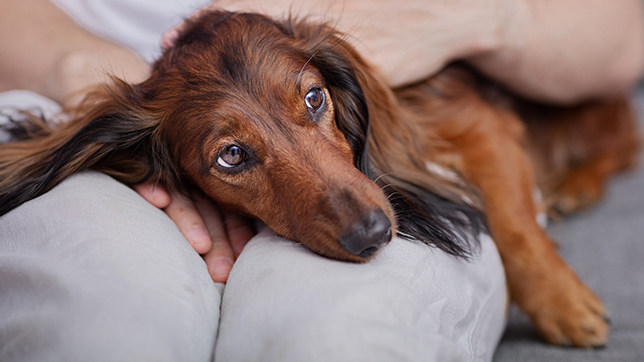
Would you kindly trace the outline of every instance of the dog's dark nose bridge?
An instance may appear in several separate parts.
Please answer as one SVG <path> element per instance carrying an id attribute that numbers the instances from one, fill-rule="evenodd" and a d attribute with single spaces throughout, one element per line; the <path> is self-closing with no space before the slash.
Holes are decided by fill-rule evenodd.
<path id="1" fill-rule="evenodd" d="M 391 223 L 383 211 L 379 209 L 369 213 L 361 220 L 353 225 L 348 232 L 339 238 L 340 245 L 348 252 L 353 255 L 359 256 L 364 258 L 368 258 L 374 255 L 385 245 L 392 239 L 392 232 Z"/>

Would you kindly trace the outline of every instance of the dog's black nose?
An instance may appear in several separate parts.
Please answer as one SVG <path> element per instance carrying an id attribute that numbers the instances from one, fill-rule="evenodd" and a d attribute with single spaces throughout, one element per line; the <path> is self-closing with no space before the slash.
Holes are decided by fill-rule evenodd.
<path id="1" fill-rule="evenodd" d="M 364 258 L 368 258 L 376 254 L 378 250 L 388 243 L 392 237 L 391 223 L 385 214 L 382 210 L 377 210 L 369 214 L 360 221 L 352 226 L 348 233 L 339 238 L 340 245 L 348 252 L 353 255 L 359 256 Z"/>

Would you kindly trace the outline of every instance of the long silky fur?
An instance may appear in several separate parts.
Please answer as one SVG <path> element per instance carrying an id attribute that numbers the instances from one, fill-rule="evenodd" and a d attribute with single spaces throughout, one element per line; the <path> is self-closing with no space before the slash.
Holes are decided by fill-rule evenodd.
<path id="1" fill-rule="evenodd" d="M 476 193 L 430 172 L 422 159 L 421 152 L 413 141 L 420 133 L 407 127 L 408 123 L 402 119 L 406 114 L 396 100 L 391 91 L 383 82 L 375 77 L 369 67 L 353 49 L 348 48 L 347 43 L 340 40 L 339 34 L 324 26 L 302 26 L 291 22 L 284 27 L 286 35 L 307 40 L 312 46 L 305 50 L 311 57 L 310 63 L 320 71 L 328 83 L 334 104 L 342 104 L 336 110 L 335 118 L 338 127 L 345 135 L 354 153 L 355 166 L 363 173 L 378 184 L 387 196 L 396 214 L 399 235 L 404 238 L 423 242 L 456 256 L 467 258 L 475 252 L 478 246 L 478 235 L 488 230 L 482 209 L 465 203 L 463 195 L 476 200 Z"/>
<path id="2" fill-rule="evenodd" d="M 89 169 L 101 171 L 127 184 L 132 185 L 153 179 L 171 188 L 176 187 L 179 183 L 178 173 L 166 149 L 155 133 L 158 120 L 139 107 L 140 96 L 134 88 L 124 82 L 115 80 L 115 85 L 94 92 L 79 108 L 77 117 L 57 128 L 34 116 L 28 116 L 20 123 L 11 124 L 10 132 L 18 137 L 18 142 L 0 145 L 0 216 L 25 202 L 45 193 L 76 172 Z M 32 138 L 22 140 L 26 135 Z"/>
<path id="3" fill-rule="evenodd" d="M 457 186 L 426 169 L 420 150 L 413 141 L 417 131 L 408 127 L 402 118 L 404 113 L 390 89 L 372 73 L 359 55 L 344 42 L 339 34 L 326 25 L 312 25 L 302 21 L 290 20 L 281 24 L 273 22 L 262 16 L 251 14 L 240 14 L 254 21 L 270 22 L 295 43 L 326 80 L 335 108 L 336 123 L 353 149 L 355 166 L 380 186 L 389 199 L 396 213 L 399 235 L 409 239 L 418 240 L 460 257 L 468 257 L 476 250 L 478 234 L 487 229 L 481 208 L 466 204 Z M 96 93 L 83 104 L 71 122 L 55 129 L 43 123 L 27 122 L 24 131 L 36 136 L 26 141 L 0 146 L 0 215 L 46 192 L 74 173 L 88 168 L 102 171 L 129 185 L 153 179 L 170 188 L 181 188 L 183 181 L 168 145 L 164 144 L 158 127 L 163 117 L 161 107 L 148 99 L 160 92 L 159 88 L 142 90 L 117 80 L 114 85 Z M 208 25 L 201 18 L 192 24 L 178 42 L 183 45 L 195 43 L 207 44 L 209 34 L 204 28 L 212 29 L 232 15 L 223 13 L 210 16 Z M 160 59 L 153 71 L 162 74 L 168 62 Z M 173 50 L 167 57 L 182 57 Z"/>

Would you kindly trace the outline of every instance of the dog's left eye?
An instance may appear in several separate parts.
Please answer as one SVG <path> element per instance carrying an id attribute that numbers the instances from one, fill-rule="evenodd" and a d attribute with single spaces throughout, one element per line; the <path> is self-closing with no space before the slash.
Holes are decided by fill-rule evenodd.
<path id="1" fill-rule="evenodd" d="M 309 90 L 305 97 L 305 103 L 311 112 L 315 112 L 323 105 L 324 101 L 324 92 L 319 88 L 314 88 Z"/>
<path id="2" fill-rule="evenodd" d="M 226 168 L 232 168 L 238 166 L 243 163 L 246 158 L 246 153 L 240 146 L 232 144 L 226 147 L 219 155 L 216 161 L 219 166 Z"/>

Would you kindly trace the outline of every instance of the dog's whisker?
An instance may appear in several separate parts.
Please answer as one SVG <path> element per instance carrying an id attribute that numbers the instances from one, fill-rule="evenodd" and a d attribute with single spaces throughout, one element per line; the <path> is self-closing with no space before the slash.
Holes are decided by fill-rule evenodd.
<path id="1" fill-rule="evenodd" d="M 382 178 L 390 175 L 393 173 L 384 173 L 380 175 L 375 179 L 374 178 L 373 182 L 376 183 Z"/>
<path id="2" fill-rule="evenodd" d="M 308 65 L 318 52 L 319 51 L 317 51 L 313 53 L 305 63 L 300 70 L 298 74 L 297 81 L 298 85 L 299 84 L 301 76 L 303 72 L 307 65 Z"/>

